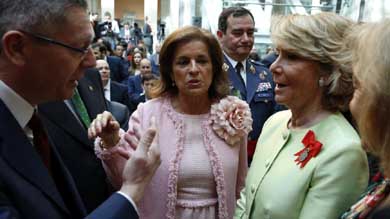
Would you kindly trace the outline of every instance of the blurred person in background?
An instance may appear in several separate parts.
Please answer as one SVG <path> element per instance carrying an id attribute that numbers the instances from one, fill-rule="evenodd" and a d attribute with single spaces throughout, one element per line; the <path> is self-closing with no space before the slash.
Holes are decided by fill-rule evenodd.
<path id="1" fill-rule="evenodd" d="M 135 47 L 132 53 L 131 60 L 131 62 L 130 67 L 128 71 L 129 71 L 129 76 L 135 76 L 140 74 L 141 72 L 141 66 L 140 64 L 142 59 L 146 57 L 143 56 L 143 53 L 141 52 L 136 48 Z"/>
<path id="2" fill-rule="evenodd" d="M 145 18 L 145 20 L 143 30 L 143 41 L 147 49 L 147 51 L 149 55 L 153 54 L 153 38 L 151 25 L 149 23 L 149 19 L 147 15 Z"/>
<path id="3" fill-rule="evenodd" d="M 143 102 L 145 102 L 152 99 L 153 98 L 152 94 L 153 90 L 157 85 L 159 79 L 156 75 L 152 74 L 147 74 L 143 76 L 141 80 L 143 91 L 144 89 L 144 100 L 140 101 Z"/>
<path id="4" fill-rule="evenodd" d="M 112 101 L 118 102 L 123 104 L 127 107 L 130 112 L 133 112 L 135 109 L 134 105 L 131 103 L 128 97 L 128 90 L 126 85 L 113 81 L 110 78 L 110 69 L 108 64 L 106 60 L 100 59 L 99 58 L 96 62 L 96 68 L 98 69 L 101 76 L 102 86 L 103 84 L 104 95 L 107 100 Z"/>
<path id="5" fill-rule="evenodd" d="M 122 83 L 126 84 L 128 79 L 128 75 L 127 71 L 126 66 L 119 57 L 113 56 L 108 56 L 107 53 L 107 47 L 103 44 L 99 43 L 95 43 L 91 45 L 91 46 L 95 59 L 101 59 L 106 60 L 109 65 L 110 69 L 110 76 L 111 80 L 121 83 Z"/>
<path id="6" fill-rule="evenodd" d="M 151 64 L 149 60 L 145 58 L 140 61 L 140 74 L 132 76 L 129 77 L 128 82 L 128 94 L 130 102 L 136 107 L 137 107 L 140 102 L 144 102 L 145 100 L 145 92 L 142 86 L 142 78 L 146 75 L 151 74 Z"/>
<path id="7" fill-rule="evenodd" d="M 152 69 L 152 73 L 158 76 L 160 75 L 160 71 L 159 66 L 160 68 L 159 61 L 159 57 L 161 48 L 161 44 L 160 43 L 156 43 L 155 46 L 155 53 L 148 57 L 150 58 L 147 58 L 151 61 Z"/>

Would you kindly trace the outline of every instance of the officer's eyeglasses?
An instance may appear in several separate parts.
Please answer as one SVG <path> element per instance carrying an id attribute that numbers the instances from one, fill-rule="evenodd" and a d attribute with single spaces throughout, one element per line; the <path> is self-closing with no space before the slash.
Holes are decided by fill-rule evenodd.
<path id="1" fill-rule="evenodd" d="M 19 31 L 30 36 L 35 38 L 35 39 L 43 41 L 49 43 L 64 47 L 65 48 L 69 49 L 75 52 L 81 53 L 83 55 L 87 54 L 91 46 L 89 46 L 86 48 L 77 48 L 61 42 L 55 40 L 44 36 L 26 31 L 22 30 L 17 30 Z"/>

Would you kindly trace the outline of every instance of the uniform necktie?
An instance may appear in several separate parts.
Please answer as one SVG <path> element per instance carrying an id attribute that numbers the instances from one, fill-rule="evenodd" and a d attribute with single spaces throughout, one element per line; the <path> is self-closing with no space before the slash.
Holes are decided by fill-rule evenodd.
<path id="1" fill-rule="evenodd" d="M 34 147 L 40 156 L 43 162 L 50 172 L 51 172 L 51 158 L 50 160 L 51 154 L 51 147 L 48 138 L 47 134 L 37 113 L 38 112 L 34 112 L 34 113 L 27 125 L 32 131 L 33 133 L 33 141 Z"/>
<path id="2" fill-rule="evenodd" d="M 83 102 L 77 89 L 74 90 L 74 95 L 73 95 L 71 100 L 74 106 L 76 111 L 80 118 L 82 122 L 85 126 L 87 128 L 89 128 L 91 122 L 86 108 Z"/>
<path id="3" fill-rule="evenodd" d="M 236 72 L 243 86 L 245 87 L 245 83 L 243 79 L 241 74 L 241 70 L 243 67 L 242 63 L 240 62 L 239 61 L 236 65 L 235 70 L 236 68 Z"/>

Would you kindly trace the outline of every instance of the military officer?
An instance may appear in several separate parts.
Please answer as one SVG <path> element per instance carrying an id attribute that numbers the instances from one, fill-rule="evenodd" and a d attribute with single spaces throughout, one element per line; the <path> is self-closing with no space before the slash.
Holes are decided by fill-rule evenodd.
<path id="1" fill-rule="evenodd" d="M 271 72 L 262 64 L 249 59 L 248 57 L 253 46 L 254 40 L 255 25 L 253 16 L 250 11 L 242 7 L 231 7 L 222 11 L 219 17 L 217 35 L 223 49 L 225 60 L 224 68 L 228 73 L 231 85 L 231 94 L 239 97 L 247 102 L 251 110 L 253 120 L 252 131 L 248 137 L 248 161 L 251 161 L 255 148 L 257 140 L 260 134 L 264 123 L 270 115 L 276 111 L 277 106 L 274 100 L 274 84 Z"/>

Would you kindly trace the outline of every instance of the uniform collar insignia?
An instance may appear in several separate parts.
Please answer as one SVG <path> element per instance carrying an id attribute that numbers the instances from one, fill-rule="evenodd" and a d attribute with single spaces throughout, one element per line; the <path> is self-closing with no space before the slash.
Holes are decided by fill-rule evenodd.
<path id="1" fill-rule="evenodd" d="M 225 63 L 222 65 L 222 68 L 226 73 L 229 69 L 229 65 Z"/>
<path id="2" fill-rule="evenodd" d="M 254 74 L 256 73 L 256 71 L 255 67 L 251 64 L 249 70 L 250 68 L 250 72 Z"/>
<path id="3" fill-rule="evenodd" d="M 88 87 L 90 91 L 94 91 L 94 88 L 91 86 Z"/>

